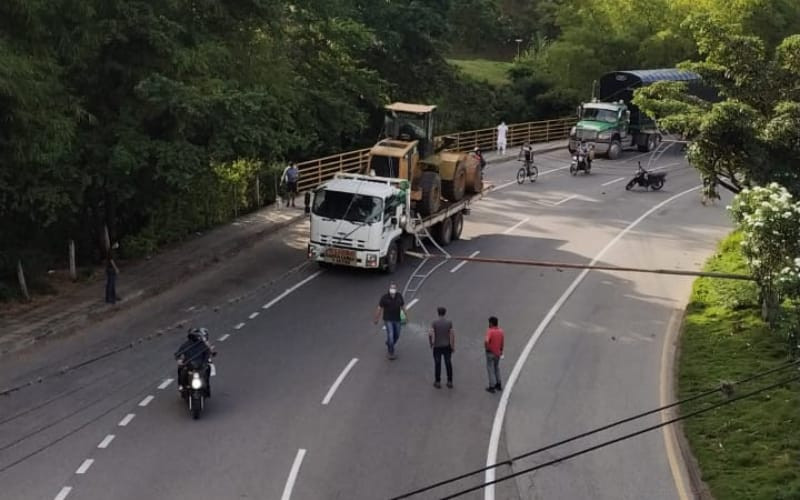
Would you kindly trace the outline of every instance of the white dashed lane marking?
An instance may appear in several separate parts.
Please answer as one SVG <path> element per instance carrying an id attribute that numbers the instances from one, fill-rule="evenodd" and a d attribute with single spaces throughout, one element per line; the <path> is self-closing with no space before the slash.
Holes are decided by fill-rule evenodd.
<path id="1" fill-rule="evenodd" d="M 166 379 L 158 386 L 159 391 L 160 390 L 163 390 L 167 388 L 174 380 L 170 378 Z"/>
<path id="2" fill-rule="evenodd" d="M 73 488 L 65 485 L 54 498 L 54 500 L 65 500 Z"/>
<path id="3" fill-rule="evenodd" d="M 140 407 L 146 407 L 154 398 L 154 396 L 150 395 L 149 395 L 143 399 L 139 404 Z"/>
<path id="4" fill-rule="evenodd" d="M 456 272 L 465 265 L 467 264 L 467 261 L 461 261 L 460 263 L 453 267 L 450 271 L 451 273 L 455 273 Z M 480 252 L 481 251 L 476 251 L 469 255 L 471 256 L 468 257 L 476 257 Z"/>
<path id="5" fill-rule="evenodd" d="M 259 314 L 259 312 L 254 312 L 249 315 L 249 319 L 255 319 Z"/>
<path id="6" fill-rule="evenodd" d="M 291 287 L 275 298 L 266 304 L 261 307 L 266 310 L 270 308 L 276 304 L 284 298 L 299 288 L 317 277 L 322 273 L 322 271 L 318 271 L 313 274 Z"/>
<path id="7" fill-rule="evenodd" d="M 503 231 L 503 234 L 509 234 L 530 220 L 529 218 L 524 218 L 526 219 L 521 220 L 513 226 Z"/>
<path id="8" fill-rule="evenodd" d="M 135 418 L 135 414 L 128 414 L 120 421 L 118 425 L 121 427 L 125 427 L 126 426 Z"/>
<path id="9" fill-rule="evenodd" d="M 230 334 L 225 334 L 218 339 L 219 342 L 223 342 L 229 338 L 230 336 Z"/>
<path id="10" fill-rule="evenodd" d="M 91 459 L 86 459 L 76 471 L 76 474 L 85 474 L 89 469 L 95 460 Z"/>
<path id="11" fill-rule="evenodd" d="M 245 323 L 243 322 L 241 323 L 240 323 L 235 326 L 234 325 L 234 329 L 239 330 L 245 326 Z"/>
<path id="12" fill-rule="evenodd" d="M 615 179 L 601 184 L 601 186 L 607 186 L 623 180 L 625 179 L 624 177 L 620 177 L 620 178 Z"/>
<path id="13" fill-rule="evenodd" d="M 116 436 L 112 434 L 108 434 L 98 445 L 98 448 L 103 449 L 107 448 Z"/>

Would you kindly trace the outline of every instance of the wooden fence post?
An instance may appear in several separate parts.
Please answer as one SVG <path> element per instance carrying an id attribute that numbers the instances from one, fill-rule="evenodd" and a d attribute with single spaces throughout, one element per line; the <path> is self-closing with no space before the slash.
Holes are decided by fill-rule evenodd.
<path id="1" fill-rule="evenodd" d="M 28 289 L 25 278 L 24 271 L 22 265 L 21 259 L 18 260 L 17 270 L 18 280 L 20 288 L 25 299 L 25 301 L 30 301 L 30 297 Z"/>
<path id="2" fill-rule="evenodd" d="M 76 263 L 75 248 L 75 244 L 74 240 L 69 240 L 69 269 L 70 277 L 73 282 L 77 280 Z"/>

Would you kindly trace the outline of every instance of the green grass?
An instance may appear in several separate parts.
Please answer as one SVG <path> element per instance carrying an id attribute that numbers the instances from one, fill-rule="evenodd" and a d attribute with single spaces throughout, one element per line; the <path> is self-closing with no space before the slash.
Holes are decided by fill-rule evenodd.
<path id="1" fill-rule="evenodd" d="M 702 471 L 702 476 L 717 500 L 738 499 L 756 500 L 800 499 L 800 387 L 795 383 L 684 421 L 684 430 Z M 724 381 L 734 381 L 788 361 L 787 344 L 783 335 L 771 331 L 760 319 L 755 284 L 746 282 L 699 278 L 694 285 L 681 340 L 678 381 L 681 399 L 714 386 Z M 706 264 L 706 270 L 725 272 L 748 272 L 740 250 L 740 236 L 734 233 L 721 243 L 717 253 Z M 739 394 L 796 374 L 795 368 L 735 388 Z M 709 403 L 708 399 L 682 406 L 681 411 L 687 413 Z M 725 396 L 713 396 L 710 400 L 719 401 Z"/>
<path id="2" fill-rule="evenodd" d="M 512 67 L 512 63 L 508 62 L 483 59 L 448 59 L 449 63 L 456 66 L 461 69 L 464 74 L 477 80 L 486 81 L 493 85 L 500 86 L 510 83 L 507 72 Z"/>

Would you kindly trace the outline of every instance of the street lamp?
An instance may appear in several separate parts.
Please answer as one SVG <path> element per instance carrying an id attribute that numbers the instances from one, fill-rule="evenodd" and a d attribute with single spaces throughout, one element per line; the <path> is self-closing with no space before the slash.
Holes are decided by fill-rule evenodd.
<path id="1" fill-rule="evenodd" d="M 520 58 L 520 45 L 523 41 L 523 39 L 519 38 L 518 38 L 514 40 L 517 44 L 517 60 L 521 59 Z"/>

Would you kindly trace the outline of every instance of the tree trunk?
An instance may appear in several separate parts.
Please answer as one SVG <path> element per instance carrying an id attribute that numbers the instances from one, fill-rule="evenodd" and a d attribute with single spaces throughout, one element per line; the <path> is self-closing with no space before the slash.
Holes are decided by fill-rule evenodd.
<path id="1" fill-rule="evenodd" d="M 18 260 L 17 271 L 19 285 L 25 301 L 30 301 L 30 297 L 23 269 L 21 260 Z"/>

